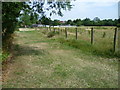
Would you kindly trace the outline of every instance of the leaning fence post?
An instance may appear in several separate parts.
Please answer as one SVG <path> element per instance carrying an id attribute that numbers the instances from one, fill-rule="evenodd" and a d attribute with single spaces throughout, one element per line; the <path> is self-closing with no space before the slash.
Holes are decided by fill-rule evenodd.
<path id="1" fill-rule="evenodd" d="M 67 28 L 65 28 L 65 35 L 67 39 Z"/>
<path id="2" fill-rule="evenodd" d="M 78 36 L 77 31 L 77 27 L 76 29 L 76 41 Z"/>
<path id="3" fill-rule="evenodd" d="M 94 35 L 93 28 L 91 28 L 91 44 L 93 44 L 94 40 Z"/>
<path id="4" fill-rule="evenodd" d="M 116 50 L 116 44 L 117 32 L 117 28 L 115 28 L 114 38 L 114 42 L 113 49 L 115 53 Z"/>

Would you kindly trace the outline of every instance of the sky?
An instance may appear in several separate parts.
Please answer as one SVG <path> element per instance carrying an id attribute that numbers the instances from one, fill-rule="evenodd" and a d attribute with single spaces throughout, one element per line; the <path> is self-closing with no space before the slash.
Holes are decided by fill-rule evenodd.
<path id="1" fill-rule="evenodd" d="M 92 21 L 95 17 L 99 17 L 101 20 L 106 19 L 118 19 L 118 1 L 120 1 L 120 0 L 75 0 L 77 1 L 72 1 L 71 4 L 74 5 L 72 9 L 69 11 L 62 11 L 63 13 L 63 17 L 58 16 L 56 15 L 52 15 L 51 18 L 52 20 L 57 19 L 63 21 L 69 20 L 70 19 L 72 20 L 77 19 L 81 19 L 90 18 Z M 49 15 L 47 12 L 47 16 L 49 17 Z"/>

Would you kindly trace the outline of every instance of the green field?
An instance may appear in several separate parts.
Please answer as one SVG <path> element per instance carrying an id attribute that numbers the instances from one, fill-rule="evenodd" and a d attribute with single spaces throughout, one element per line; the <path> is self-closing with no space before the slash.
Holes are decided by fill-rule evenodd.
<path id="1" fill-rule="evenodd" d="M 83 49 L 83 51 L 88 52 L 89 50 L 92 54 L 92 52 L 95 54 L 100 54 L 98 55 L 102 54 L 100 55 L 105 56 L 111 57 L 109 56 L 118 57 L 120 56 L 115 53 L 114 52 L 114 39 L 115 27 L 101 26 L 96 26 L 92 27 L 94 28 L 94 36 L 93 34 L 94 38 L 93 45 L 91 45 L 91 30 L 92 26 L 88 26 L 88 27 L 83 26 L 81 27 L 77 27 L 78 36 L 78 40 L 74 40 L 76 39 L 76 31 L 75 27 L 73 27 L 67 28 L 67 35 L 68 33 L 67 42 L 66 39 L 63 40 L 64 37 L 65 39 L 65 28 L 60 28 L 59 31 L 57 27 L 56 30 L 57 31 L 61 32 L 60 33 L 59 38 L 61 38 L 60 42 L 67 43 L 65 44 L 70 44 L 70 46 L 71 46 L 75 47 L 74 46 L 78 48 Z M 117 45 L 117 44 L 118 43 L 116 39 L 116 50 L 118 46 Z M 62 33 L 61 31 L 62 29 Z M 74 45 L 75 44 L 77 45 Z"/>
<path id="2" fill-rule="evenodd" d="M 14 48 L 15 54 L 14 58 L 10 64 L 9 65 L 8 73 L 7 74 L 3 83 L 3 87 L 6 88 L 118 88 L 118 63 L 119 55 L 113 52 L 113 45 L 114 27 L 95 27 L 96 29 L 94 34 L 95 36 L 95 41 L 93 45 L 91 45 L 90 40 L 90 34 L 89 30 L 83 30 L 86 28 L 82 26 L 82 30 L 79 26 L 78 33 L 78 40 L 75 40 L 75 33 L 74 28 L 69 28 L 68 38 L 66 40 L 64 30 L 61 33 L 61 31 L 54 33 L 54 31 L 50 31 L 45 28 L 40 28 L 34 31 L 16 31 L 15 34 L 16 34 L 14 44 Z M 107 34 L 103 37 L 104 32 Z M 65 28 L 61 28 L 59 29 L 63 29 Z"/>

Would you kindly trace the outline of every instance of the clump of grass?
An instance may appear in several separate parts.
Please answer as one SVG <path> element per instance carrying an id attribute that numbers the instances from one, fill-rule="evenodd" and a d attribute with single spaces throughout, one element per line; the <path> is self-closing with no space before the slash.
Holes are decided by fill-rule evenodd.
<path id="1" fill-rule="evenodd" d="M 48 32 L 45 30 L 43 30 L 42 33 L 45 34 Z"/>
<path id="2" fill-rule="evenodd" d="M 108 27 L 107 27 L 106 27 L 97 26 L 93 28 L 97 29 L 108 29 Z"/>
<path id="3" fill-rule="evenodd" d="M 59 34 L 59 32 L 58 31 L 54 32 L 56 31 L 52 31 L 48 33 L 47 36 L 49 38 L 53 37 L 54 36 Z"/>
<path id="4" fill-rule="evenodd" d="M 74 48 L 80 49 L 84 51 L 91 51 L 92 47 L 93 46 L 89 43 L 81 40 L 69 39 L 67 39 L 67 40 L 63 38 L 61 38 L 59 39 L 60 43 L 64 44 L 63 43 Z"/>
<path id="5" fill-rule="evenodd" d="M 0 64 L 2 61 L 2 51 L 0 49 Z"/>
<path id="6" fill-rule="evenodd" d="M 112 48 L 108 48 L 104 49 L 106 48 L 99 45 L 100 46 L 96 46 L 96 44 L 94 45 L 92 45 L 88 42 L 82 40 L 68 39 L 60 38 L 57 40 L 61 43 L 71 47 L 79 49 L 83 52 L 88 54 L 89 53 L 90 53 L 97 56 L 108 57 L 106 58 L 112 57 L 116 57 L 120 58 L 120 54 L 116 53 L 115 54 Z"/>
<path id="7" fill-rule="evenodd" d="M 6 53 L 1 53 L 0 58 L 1 56 L 1 61 L 0 62 L 2 62 L 6 60 L 9 56 L 10 55 L 7 51 Z"/>
<path id="8" fill-rule="evenodd" d="M 102 38 L 105 38 L 106 34 L 104 31 Z"/>

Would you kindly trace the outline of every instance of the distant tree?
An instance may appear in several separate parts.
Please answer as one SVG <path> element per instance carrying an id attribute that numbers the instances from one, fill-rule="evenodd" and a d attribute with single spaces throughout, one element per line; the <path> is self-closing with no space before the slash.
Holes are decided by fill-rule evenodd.
<path id="1" fill-rule="evenodd" d="M 71 25 L 73 23 L 72 20 L 67 20 L 66 23 L 67 25 Z"/>
<path id="2" fill-rule="evenodd" d="M 117 26 L 118 22 L 118 21 L 116 18 L 115 20 L 109 19 L 100 20 L 98 17 L 96 17 L 92 20 L 91 20 L 88 18 L 82 19 L 84 20 L 78 19 L 76 19 L 72 21 L 73 20 L 70 20 L 66 21 L 65 25 L 74 25 L 78 26 L 82 25 L 87 26 Z"/>
<path id="3" fill-rule="evenodd" d="M 73 20 L 74 25 L 78 26 L 82 25 L 82 23 L 81 19 L 75 19 L 77 20 Z"/>
<path id="4" fill-rule="evenodd" d="M 88 18 L 87 18 L 83 20 L 82 23 L 83 25 L 87 26 L 91 25 L 91 20 Z"/>
<path id="5" fill-rule="evenodd" d="M 43 16 L 39 21 L 42 23 L 40 24 L 47 25 L 51 25 L 52 24 L 52 20 L 51 19 L 46 17 L 47 16 Z"/>
<path id="6" fill-rule="evenodd" d="M 30 20 L 31 24 L 35 24 L 38 23 L 39 15 L 36 13 L 31 13 L 30 16 Z"/>
<path id="7" fill-rule="evenodd" d="M 100 18 L 96 17 L 92 20 L 95 22 L 101 21 L 100 20 Z"/>
<path id="8" fill-rule="evenodd" d="M 30 15 L 26 12 L 24 12 L 24 15 L 23 13 L 19 20 L 20 26 L 26 27 L 31 25 Z"/>
<path id="9" fill-rule="evenodd" d="M 60 20 L 57 20 L 55 19 L 52 24 L 54 26 L 61 25 L 61 24 Z"/>
<path id="10" fill-rule="evenodd" d="M 117 27 L 120 27 L 120 17 L 117 22 Z"/>

